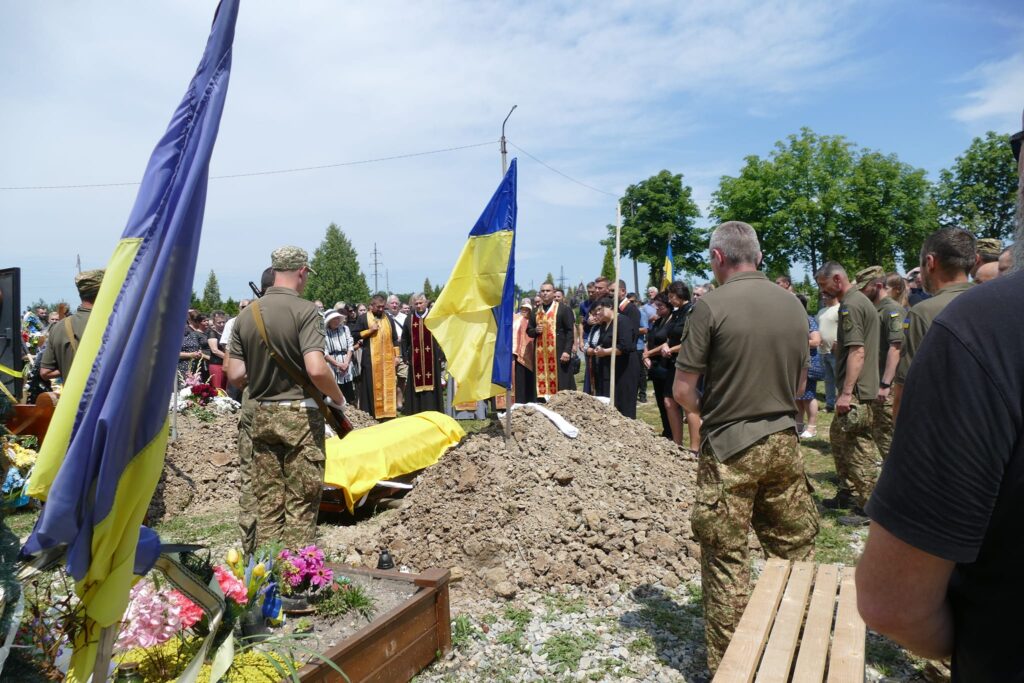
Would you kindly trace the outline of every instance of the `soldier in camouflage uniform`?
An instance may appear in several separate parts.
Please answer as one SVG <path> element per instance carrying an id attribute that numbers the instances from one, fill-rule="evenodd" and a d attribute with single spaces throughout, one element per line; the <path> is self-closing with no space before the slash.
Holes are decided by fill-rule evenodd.
<path id="1" fill-rule="evenodd" d="M 686 411 L 700 412 L 702 420 L 696 501 L 691 514 L 692 529 L 701 546 L 701 569 L 708 669 L 716 671 L 748 600 L 750 588 L 748 533 L 752 526 L 768 556 L 797 560 L 812 560 L 819 519 L 798 446 L 795 396 L 803 393 L 809 361 L 807 313 L 793 295 L 773 284 L 757 268 L 762 256 L 755 231 L 746 223 L 728 222 L 717 227 L 711 237 L 711 263 L 717 280 L 724 284 L 699 299 L 687 323 L 677 361 L 674 396 Z M 701 374 L 704 379 L 704 394 L 699 399 L 696 389 Z"/>
<path id="2" fill-rule="evenodd" d="M 814 276 L 822 293 L 840 299 L 836 368 L 837 387 L 836 416 L 830 427 L 830 442 L 839 480 L 839 490 L 836 497 L 823 502 L 824 506 L 835 509 L 852 507 L 855 514 L 839 521 L 855 525 L 867 523 L 863 509 L 877 480 L 879 465 L 878 451 L 873 438 L 874 410 L 879 388 L 879 369 L 878 358 L 881 335 L 878 312 L 870 299 L 861 291 L 875 281 L 873 268 L 862 272 L 863 277 L 851 283 L 844 268 L 836 262 L 827 262 Z"/>
<path id="3" fill-rule="evenodd" d="M 240 487 L 239 514 L 239 524 L 243 550 L 251 554 L 256 548 L 256 525 L 258 514 L 258 503 L 250 487 L 250 481 L 252 469 L 252 448 L 251 427 L 256 404 L 250 397 L 247 386 L 241 393 L 237 445 L 239 457 Z M 274 272 L 272 268 L 266 268 L 262 275 L 261 282 L 261 291 L 265 291 L 274 285 Z M 231 361 L 230 348 L 225 348 L 224 366 L 225 370 Z"/>
<path id="4" fill-rule="evenodd" d="M 883 461 L 888 455 L 891 446 L 893 427 L 891 388 L 898 364 L 904 335 L 903 328 L 906 311 L 901 305 L 889 296 L 889 290 L 886 286 L 886 274 L 880 266 L 873 266 L 857 273 L 856 282 L 869 282 L 862 290 L 875 307 L 879 318 L 879 328 L 880 336 L 878 350 L 879 387 L 872 413 L 872 437 Z"/>
<path id="5" fill-rule="evenodd" d="M 324 358 L 324 322 L 314 304 L 299 297 L 311 272 L 306 252 L 298 247 L 282 247 L 273 252 L 274 285 L 266 290 L 263 297 L 240 313 L 233 327 L 230 348 L 231 360 L 227 370 L 229 380 L 237 386 L 248 385 L 250 399 L 253 404 L 250 430 L 252 455 L 248 488 L 257 506 L 255 545 L 281 541 L 288 548 L 298 548 L 315 542 L 316 520 L 323 485 L 325 424 L 324 419 L 309 391 L 270 355 L 256 316 L 257 308 L 269 344 L 284 363 L 299 375 L 307 375 L 311 386 L 338 405 L 344 405 L 344 399 Z M 245 438 L 240 434 L 240 450 Z"/>

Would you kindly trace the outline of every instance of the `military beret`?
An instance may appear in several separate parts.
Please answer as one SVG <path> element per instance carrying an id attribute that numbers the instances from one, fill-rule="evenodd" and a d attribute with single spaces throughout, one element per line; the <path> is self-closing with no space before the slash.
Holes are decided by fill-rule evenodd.
<path id="1" fill-rule="evenodd" d="M 981 238 L 976 241 L 976 250 L 979 255 L 998 258 L 1003 249 L 1003 244 L 1001 240 L 993 238 Z"/>
<path id="2" fill-rule="evenodd" d="M 298 247 L 292 246 L 284 246 L 273 251 L 271 257 L 271 267 L 276 271 L 294 271 L 306 267 L 315 275 L 316 271 L 309 267 L 308 255 L 306 251 Z"/>
<path id="3" fill-rule="evenodd" d="M 881 266 L 872 266 L 858 272 L 856 275 L 855 285 L 859 291 L 876 280 L 885 278 L 885 272 Z"/>
<path id="4" fill-rule="evenodd" d="M 97 293 L 100 288 L 105 273 L 105 269 L 97 269 L 82 272 L 75 276 L 75 284 L 80 296 Z"/>

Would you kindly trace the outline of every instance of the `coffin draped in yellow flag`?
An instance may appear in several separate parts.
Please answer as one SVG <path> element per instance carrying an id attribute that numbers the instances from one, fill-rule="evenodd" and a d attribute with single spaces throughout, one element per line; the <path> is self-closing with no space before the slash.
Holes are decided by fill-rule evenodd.
<path id="1" fill-rule="evenodd" d="M 507 173 L 474 227 L 439 297 L 424 322 L 445 353 L 449 372 L 456 380 L 455 403 L 487 399 L 505 392 L 511 385 L 512 359 L 512 322 L 515 301 L 514 280 L 515 231 L 517 212 L 516 187 L 517 161 L 513 159 Z"/>

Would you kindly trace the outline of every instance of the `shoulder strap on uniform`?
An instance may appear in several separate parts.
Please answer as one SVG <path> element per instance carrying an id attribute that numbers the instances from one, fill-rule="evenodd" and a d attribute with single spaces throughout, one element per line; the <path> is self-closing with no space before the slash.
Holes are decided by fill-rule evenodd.
<path id="1" fill-rule="evenodd" d="M 351 425 L 346 426 L 344 416 L 340 420 L 337 415 L 324 401 L 321 392 L 316 388 L 305 374 L 301 372 L 278 354 L 269 340 L 259 306 L 259 301 L 254 301 L 250 306 L 253 312 L 254 321 L 261 338 L 273 360 L 298 384 L 312 397 L 327 422 L 340 437 L 351 431 Z"/>
<path id="2" fill-rule="evenodd" d="M 76 353 L 78 342 L 74 334 L 72 322 L 70 316 L 63 318 L 63 323 L 72 351 Z"/>

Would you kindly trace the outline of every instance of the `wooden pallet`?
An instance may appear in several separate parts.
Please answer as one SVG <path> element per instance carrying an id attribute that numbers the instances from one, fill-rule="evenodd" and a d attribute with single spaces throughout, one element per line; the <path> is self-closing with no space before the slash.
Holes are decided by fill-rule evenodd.
<path id="1" fill-rule="evenodd" d="M 715 683 L 785 682 L 802 683 L 863 683 L 864 673 L 866 628 L 857 611 L 853 568 L 772 559 L 767 562 L 714 678 Z"/>

